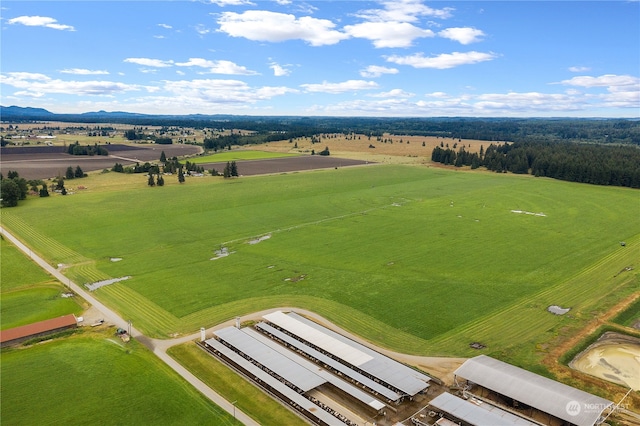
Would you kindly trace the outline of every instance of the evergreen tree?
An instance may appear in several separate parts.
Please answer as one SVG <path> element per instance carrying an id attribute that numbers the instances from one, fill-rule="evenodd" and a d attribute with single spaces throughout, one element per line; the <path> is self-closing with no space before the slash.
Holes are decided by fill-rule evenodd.
<path id="1" fill-rule="evenodd" d="M 64 188 L 64 179 L 61 177 L 59 177 L 57 181 L 56 188 L 56 190 L 63 190 Z"/>
<path id="2" fill-rule="evenodd" d="M 229 162 L 228 161 L 223 171 L 223 177 L 225 178 L 229 178 L 231 175 L 231 163 Z"/>
<path id="3" fill-rule="evenodd" d="M 233 176 L 237 177 L 238 176 L 238 172 L 237 165 L 235 161 L 233 161 L 231 162 L 230 171 L 230 175 Z"/>
<path id="4" fill-rule="evenodd" d="M 162 151 L 160 157 L 160 162 L 165 163 L 167 160 L 166 156 L 164 151 Z"/>
<path id="5" fill-rule="evenodd" d="M 182 168 L 179 168 L 178 171 L 178 179 L 179 183 L 184 183 L 185 181 L 185 177 Z"/>
<path id="6" fill-rule="evenodd" d="M 40 188 L 39 195 L 41 197 L 49 197 L 50 195 L 48 191 L 47 185 L 45 184 L 44 183 L 41 190 Z"/>
<path id="7" fill-rule="evenodd" d="M 157 186 L 164 186 L 164 179 L 162 175 L 157 175 Z"/>
<path id="8" fill-rule="evenodd" d="M 153 174 L 149 173 L 148 180 L 148 186 L 152 187 L 155 186 L 155 180 Z"/>
<path id="9" fill-rule="evenodd" d="M 75 178 L 80 178 L 84 177 L 84 173 L 80 166 L 78 165 L 75 170 L 74 175 Z"/>
<path id="10" fill-rule="evenodd" d="M 68 179 L 73 179 L 74 177 L 74 172 L 72 167 L 70 166 L 69 166 L 66 171 L 65 178 Z"/>
<path id="11" fill-rule="evenodd" d="M 20 190 L 16 182 L 12 179 L 3 179 L 0 183 L 0 189 L 1 205 L 5 207 L 14 207 L 18 205 L 18 201 L 20 196 Z"/>

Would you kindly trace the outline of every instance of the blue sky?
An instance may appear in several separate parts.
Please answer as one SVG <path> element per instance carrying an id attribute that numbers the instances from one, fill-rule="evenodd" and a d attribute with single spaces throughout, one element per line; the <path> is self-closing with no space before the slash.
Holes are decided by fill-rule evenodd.
<path id="1" fill-rule="evenodd" d="M 436 1 L 405 0 L 363 1 L 255 1 L 241 0 L 185 1 L 5 1 L 1 2 L 0 104 L 39 107 L 62 114 L 102 110 L 168 114 L 215 113 L 263 115 L 549 117 L 640 117 L 640 2 L 636 1 Z"/>

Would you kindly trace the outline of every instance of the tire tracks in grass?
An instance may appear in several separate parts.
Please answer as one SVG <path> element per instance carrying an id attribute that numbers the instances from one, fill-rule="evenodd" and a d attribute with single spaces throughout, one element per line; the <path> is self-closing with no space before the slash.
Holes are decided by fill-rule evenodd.
<path id="1" fill-rule="evenodd" d="M 466 336 L 472 339 L 469 343 L 491 336 L 500 335 L 500 340 L 509 342 L 513 344 L 539 333 L 543 326 L 548 328 L 557 323 L 558 318 L 544 312 L 542 306 L 550 300 L 572 300 L 579 304 L 584 304 L 584 301 L 589 299 L 588 294 L 594 292 L 594 285 L 576 285 L 582 282 L 590 282 L 594 280 L 590 277 L 600 269 L 605 270 L 616 270 L 619 265 L 613 266 L 628 254 L 623 250 L 616 250 L 604 256 L 597 261 L 578 272 L 568 279 L 557 285 L 548 287 L 529 297 L 524 298 L 504 309 L 479 319 L 469 324 L 452 330 L 439 338 L 431 339 L 429 344 L 436 348 L 440 346 L 447 347 L 459 341 L 461 336 Z M 627 249 L 637 250 L 640 240 L 640 234 L 631 238 L 627 243 Z M 599 289 L 598 294 L 609 294 L 621 285 L 627 285 L 611 283 L 603 289 Z M 536 320 L 530 315 L 522 315 L 522 312 L 531 309 L 530 305 L 540 310 L 540 314 Z M 495 333 L 500 329 L 502 333 Z M 609 268 L 604 267 L 611 264 Z M 589 306 L 584 306 L 584 310 Z"/>
<path id="2" fill-rule="evenodd" d="M 138 327 L 150 335 L 165 336 L 170 336 L 180 328 L 180 320 L 172 314 L 151 301 L 139 293 L 122 283 L 117 283 L 98 289 L 101 293 L 112 302 L 113 306 L 118 307 L 120 312 L 124 311 L 135 312 L 136 322 L 139 322 Z"/>

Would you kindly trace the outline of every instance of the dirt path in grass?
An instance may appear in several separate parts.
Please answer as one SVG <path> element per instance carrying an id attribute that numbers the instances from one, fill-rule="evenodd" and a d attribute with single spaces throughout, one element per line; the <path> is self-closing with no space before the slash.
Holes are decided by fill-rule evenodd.
<path id="1" fill-rule="evenodd" d="M 605 381 L 573 369 L 564 365 L 559 362 L 561 356 L 577 345 L 584 339 L 595 332 L 600 327 L 608 323 L 637 299 L 640 297 L 640 293 L 634 293 L 621 301 L 615 305 L 610 309 L 592 320 L 584 327 L 575 334 L 564 338 L 556 345 L 549 352 L 542 360 L 542 364 L 548 368 L 548 370 L 558 377 L 571 377 L 594 386 L 606 388 L 609 394 L 614 395 L 618 398 L 622 398 L 627 390 L 617 385 Z M 634 392 L 625 400 L 625 404 L 633 410 L 637 410 L 640 406 L 640 394 Z"/>

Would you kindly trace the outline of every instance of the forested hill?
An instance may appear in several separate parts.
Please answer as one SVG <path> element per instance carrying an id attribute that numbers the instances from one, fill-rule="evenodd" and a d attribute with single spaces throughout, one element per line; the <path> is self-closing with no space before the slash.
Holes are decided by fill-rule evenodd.
<path id="1" fill-rule="evenodd" d="M 54 121 L 92 123 L 118 123 L 140 125 L 179 126 L 201 128 L 218 128 L 251 130 L 266 134 L 280 133 L 298 136 L 310 136 L 320 133 L 361 133 L 376 136 L 386 133 L 402 135 L 440 136 L 464 139 L 519 142 L 529 141 L 594 143 L 601 144 L 619 144 L 640 146 L 640 120 L 626 119 L 525 118 L 401 118 L 381 117 L 377 118 L 355 117 L 244 116 L 218 114 L 208 115 L 150 115 L 121 112 L 91 112 L 80 114 L 55 114 L 43 109 L 0 106 L 0 117 L 4 122 Z"/>

